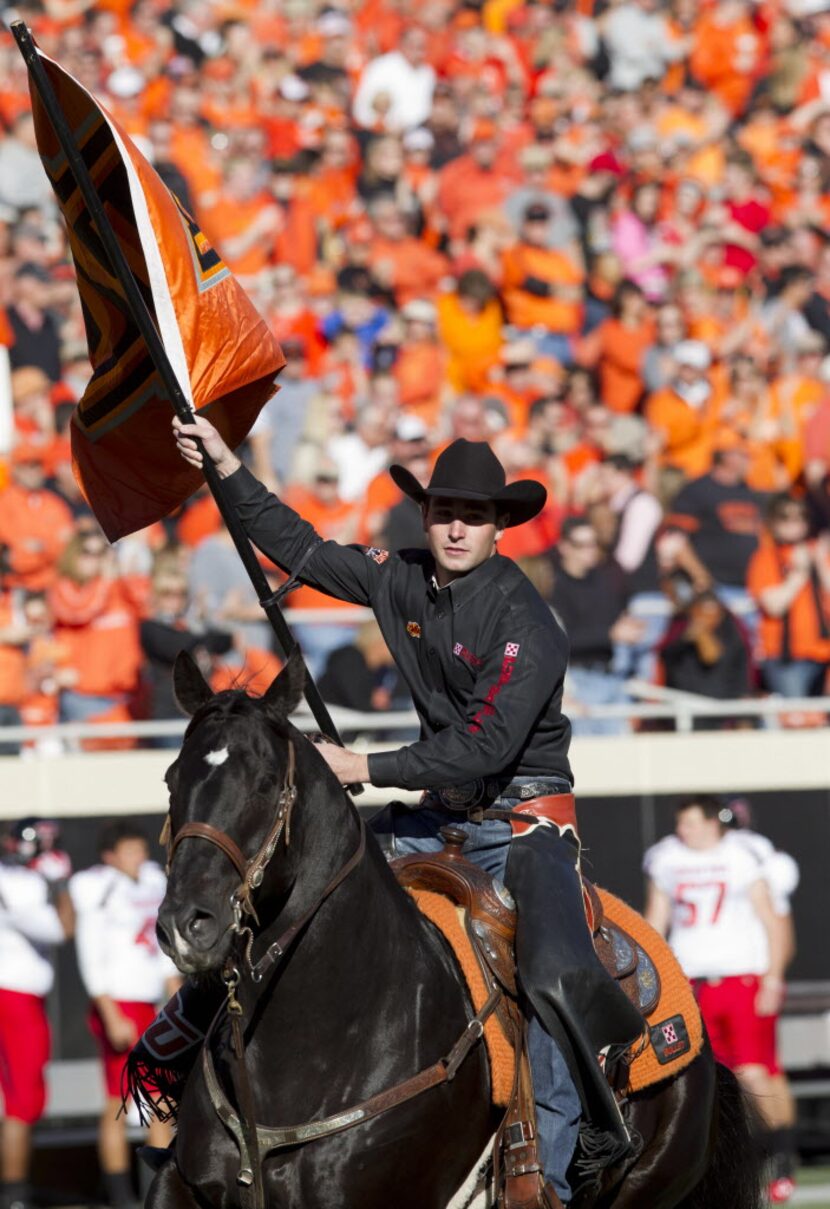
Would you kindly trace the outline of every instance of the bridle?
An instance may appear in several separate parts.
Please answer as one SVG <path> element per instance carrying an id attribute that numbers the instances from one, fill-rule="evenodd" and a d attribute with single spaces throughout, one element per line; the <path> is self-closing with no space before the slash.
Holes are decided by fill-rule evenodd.
<path id="1" fill-rule="evenodd" d="M 252 982 L 260 983 L 264 975 L 286 952 L 296 937 L 311 920 L 323 903 L 360 862 L 365 852 L 366 832 L 364 820 L 359 817 L 359 842 L 354 852 L 323 889 L 307 911 L 270 944 L 258 962 L 252 962 L 253 931 L 243 918 L 248 915 L 258 926 L 259 921 L 253 902 L 253 893 L 262 883 L 265 872 L 284 833 L 286 848 L 290 842 L 291 814 L 298 795 L 295 781 L 296 755 L 293 741 L 289 738 L 286 771 L 277 800 L 273 821 L 265 838 L 253 858 L 247 860 L 235 841 L 222 830 L 204 822 L 187 822 L 172 836 L 170 817 L 168 813 L 159 841 L 167 847 L 167 864 L 168 872 L 179 844 L 186 838 L 200 838 L 211 843 L 222 851 L 238 872 L 240 881 L 231 895 L 233 918 L 228 930 L 240 936 L 247 935 L 244 960 Z M 239 982 L 239 972 L 230 964 L 222 975 L 228 990 L 229 1009 L 236 1011 L 235 989 Z"/>
<path id="2" fill-rule="evenodd" d="M 235 841 L 222 830 L 204 822 L 187 822 L 172 836 L 169 813 L 160 838 L 162 843 L 167 843 L 167 864 L 169 869 L 179 845 L 187 838 L 198 838 L 206 840 L 221 850 L 238 872 L 241 881 L 230 896 L 234 917 L 231 929 L 239 934 L 244 930 L 243 915 L 249 915 L 258 925 L 259 921 L 252 900 L 253 891 L 260 886 L 283 832 L 287 847 L 290 841 L 290 818 L 297 796 L 295 781 L 296 761 L 294 742 L 289 738 L 286 772 L 278 797 L 273 821 L 265 838 L 253 858 L 247 860 Z"/>

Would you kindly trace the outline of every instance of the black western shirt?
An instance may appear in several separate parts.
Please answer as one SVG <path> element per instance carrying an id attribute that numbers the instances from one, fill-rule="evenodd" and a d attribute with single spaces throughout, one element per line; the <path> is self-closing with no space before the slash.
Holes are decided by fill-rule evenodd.
<path id="1" fill-rule="evenodd" d="M 321 541 L 312 526 L 268 491 L 243 467 L 224 482 L 251 541 L 289 574 L 312 545 L 317 545 L 301 570 L 300 580 L 331 596 L 372 608 L 395 661 L 408 685 L 421 723 L 421 740 L 397 750 L 369 756 L 370 781 L 376 786 L 426 790 L 462 784 L 481 778 L 497 778 L 505 784 L 512 776 L 571 776 L 568 756 L 570 725 L 561 708 L 568 647 L 565 634 L 529 580 L 511 560 L 496 555 L 442 590 L 434 582 L 434 560 L 426 550 L 393 552 Z"/>

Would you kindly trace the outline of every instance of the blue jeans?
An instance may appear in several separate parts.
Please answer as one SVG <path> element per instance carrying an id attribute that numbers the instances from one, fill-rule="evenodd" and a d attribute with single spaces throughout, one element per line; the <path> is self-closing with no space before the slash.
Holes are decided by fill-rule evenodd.
<path id="1" fill-rule="evenodd" d="M 666 630 L 670 615 L 667 598 L 660 592 L 644 592 L 636 594 L 629 600 L 626 613 L 643 623 L 644 633 L 635 643 L 615 643 L 612 667 L 613 673 L 625 678 L 634 677 L 650 683 L 654 682 L 657 660 L 656 649 Z"/>
<path id="2" fill-rule="evenodd" d="M 21 716 L 19 711 L 15 706 L 0 704 L 0 735 L 2 732 L 2 727 L 21 726 Z M 9 755 L 18 755 L 20 751 L 20 746 L 19 742 L 0 742 L 0 756 Z"/>
<path id="3" fill-rule="evenodd" d="M 769 660 L 760 665 L 765 685 L 771 692 L 777 693 L 784 697 L 796 698 L 822 695 L 826 666 L 822 663 L 806 660 L 799 660 L 786 663 L 779 660 Z"/>
<path id="4" fill-rule="evenodd" d="M 122 701 L 120 696 L 91 695 L 67 689 L 61 692 L 59 702 L 59 711 L 60 721 L 82 723 L 106 713 Z"/>
<path id="5" fill-rule="evenodd" d="M 539 1156 L 545 1175 L 563 1202 L 570 1200 L 571 1190 L 567 1178 L 567 1170 L 576 1146 L 581 1115 L 580 1099 L 565 1061 L 558 1046 L 534 1015 L 529 1022 L 529 1054 L 534 1085 L 539 1141 Z M 446 811 L 428 808 L 394 812 L 387 807 L 372 819 L 372 828 L 397 856 L 440 851 L 445 847 L 438 830 L 450 821 L 468 834 L 463 856 L 504 883 L 511 836 L 510 824 L 501 820 L 485 820 L 481 823 L 471 823 L 461 815 L 449 817 Z M 497 805 L 507 808 L 520 807 L 520 800 L 500 798 Z"/>
<path id="6" fill-rule="evenodd" d="M 334 651 L 350 644 L 354 639 L 358 626 L 354 624 L 295 622 L 293 627 L 295 636 L 301 647 L 309 674 L 313 678 L 318 679 L 325 670 L 329 655 Z"/>
<path id="7" fill-rule="evenodd" d="M 715 583 L 714 590 L 720 602 L 737 617 L 747 632 L 749 638 L 751 651 L 755 649 L 760 621 L 760 614 L 757 604 L 746 588 L 734 585 L 728 585 Z"/>
<path id="8" fill-rule="evenodd" d="M 628 701 L 622 678 L 613 672 L 586 666 L 570 665 L 566 671 L 565 692 L 574 703 L 585 705 L 620 704 Z M 576 710 L 569 713 L 573 735 L 617 735 L 627 733 L 630 728 L 626 718 L 600 718 L 580 717 Z"/>

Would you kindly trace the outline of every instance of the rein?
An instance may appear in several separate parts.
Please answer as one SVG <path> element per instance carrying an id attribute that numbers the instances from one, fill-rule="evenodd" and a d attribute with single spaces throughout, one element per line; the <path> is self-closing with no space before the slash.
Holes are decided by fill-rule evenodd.
<path id="1" fill-rule="evenodd" d="M 214 1019 L 204 1040 L 202 1065 L 207 1090 L 216 1113 L 236 1141 L 240 1154 L 240 1167 L 237 1177 L 238 1185 L 254 1194 L 250 1202 L 254 1209 L 265 1209 L 261 1170 L 262 1158 L 269 1153 L 337 1134 L 403 1104 L 430 1089 L 452 1081 L 467 1056 L 483 1036 L 486 1021 L 497 1007 L 503 993 L 500 987 L 495 987 L 480 1011 L 469 1021 L 449 1052 L 428 1068 L 350 1108 L 319 1120 L 292 1126 L 272 1127 L 253 1124 L 240 1099 L 241 1116 L 235 1112 L 221 1088 L 210 1051 L 209 1041 L 221 1011 Z"/>

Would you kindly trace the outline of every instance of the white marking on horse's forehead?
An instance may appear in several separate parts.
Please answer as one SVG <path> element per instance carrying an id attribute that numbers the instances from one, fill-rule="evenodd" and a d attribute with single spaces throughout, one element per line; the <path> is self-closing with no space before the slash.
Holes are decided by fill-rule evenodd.
<path id="1" fill-rule="evenodd" d="M 222 748 L 211 751 L 206 754 L 204 758 L 207 763 L 212 766 L 219 766 L 225 763 L 229 755 L 229 749 L 227 746 Z"/>

